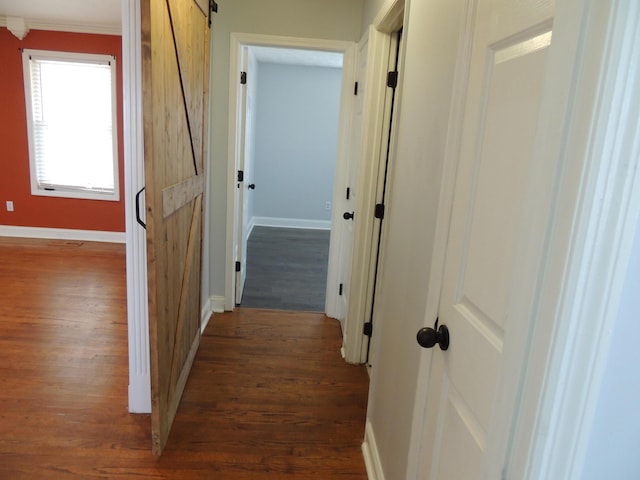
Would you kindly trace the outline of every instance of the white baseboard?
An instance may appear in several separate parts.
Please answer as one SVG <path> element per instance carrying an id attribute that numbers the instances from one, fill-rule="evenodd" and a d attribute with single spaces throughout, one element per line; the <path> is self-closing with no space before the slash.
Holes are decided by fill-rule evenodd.
<path id="1" fill-rule="evenodd" d="M 212 297 L 209 297 L 205 303 L 201 310 L 201 333 L 204 333 L 205 330 L 213 313 Z"/>
<path id="2" fill-rule="evenodd" d="M 365 430 L 365 439 L 362 445 L 362 450 L 366 468 L 368 480 L 384 480 L 384 475 L 381 464 L 373 430 L 371 423 L 367 420 Z"/>
<path id="3" fill-rule="evenodd" d="M 138 375 L 134 378 L 130 378 L 129 391 L 129 401 L 128 408 L 130 413 L 135 413 L 142 414 L 151 413 L 151 386 L 150 375 Z"/>
<path id="4" fill-rule="evenodd" d="M 0 225 L 0 236 L 13 237 L 66 240 L 87 241 L 114 243 L 125 243 L 125 232 L 115 232 L 86 230 L 64 229 L 37 227 L 14 226 Z"/>
<path id="5" fill-rule="evenodd" d="M 214 313 L 224 313 L 224 296 L 210 296 L 201 311 L 201 333 L 203 333 L 211 318 Z"/>
<path id="6" fill-rule="evenodd" d="M 331 230 L 331 220 L 317 220 L 295 219 L 288 218 L 266 217 L 253 217 L 251 220 L 252 227 L 256 226 L 277 227 L 284 228 L 317 229 L 322 230 Z"/>
<path id="7" fill-rule="evenodd" d="M 253 217 L 249 220 L 248 224 L 246 238 L 249 238 L 252 232 L 255 225 L 255 217 Z"/>
<path id="8" fill-rule="evenodd" d="M 223 296 L 212 296 L 210 300 L 211 300 L 212 304 L 212 311 L 216 313 L 224 313 L 225 309 L 225 297 Z"/>

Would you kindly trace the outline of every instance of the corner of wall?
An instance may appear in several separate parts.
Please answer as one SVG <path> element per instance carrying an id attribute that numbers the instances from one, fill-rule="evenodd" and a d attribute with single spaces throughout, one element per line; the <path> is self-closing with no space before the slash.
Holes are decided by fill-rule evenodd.
<path id="1" fill-rule="evenodd" d="M 210 296 L 207 300 L 201 310 L 201 333 L 205 333 L 204 332 L 207 326 L 214 313 L 223 313 L 225 310 L 224 306 L 225 302 L 225 296 Z"/>

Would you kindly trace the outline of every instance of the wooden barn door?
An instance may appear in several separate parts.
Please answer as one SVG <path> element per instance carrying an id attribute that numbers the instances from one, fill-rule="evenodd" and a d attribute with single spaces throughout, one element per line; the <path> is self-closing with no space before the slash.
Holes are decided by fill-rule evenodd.
<path id="1" fill-rule="evenodd" d="M 205 168 L 206 111 L 208 83 L 208 56 L 209 46 L 208 3 L 204 0 L 142 0 L 142 41 L 144 133 L 149 302 L 152 406 L 152 451 L 159 456 L 164 448 L 200 341 L 201 281 L 201 261 Z"/>

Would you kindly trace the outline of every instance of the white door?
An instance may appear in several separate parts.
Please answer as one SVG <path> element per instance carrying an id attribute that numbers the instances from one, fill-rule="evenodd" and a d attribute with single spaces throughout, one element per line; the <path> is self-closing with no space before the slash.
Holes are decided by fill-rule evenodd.
<path id="1" fill-rule="evenodd" d="M 366 34 L 358 45 L 358 80 L 354 88 L 354 93 L 357 97 L 352 119 L 347 176 L 343 217 L 341 221 L 343 222 L 340 253 L 340 293 L 338 308 L 338 315 L 341 319 L 345 317 L 348 310 L 349 300 L 351 264 L 354 233 L 354 225 L 357 220 L 357 213 L 355 209 L 357 194 L 356 188 L 359 160 L 361 155 L 362 116 L 367 59 L 368 37 Z"/>
<path id="2" fill-rule="evenodd" d="M 499 479 L 503 477 L 508 440 L 517 397 L 528 330 L 529 303 L 513 300 L 528 297 L 520 293 L 534 290 L 537 272 L 516 269 L 518 248 L 523 239 L 523 200 L 530 181 L 527 174 L 532 163 L 545 66 L 551 39 L 551 21 L 554 11 L 553 1 L 507 2 L 500 0 L 478 0 L 472 28 L 473 40 L 467 96 L 439 312 L 439 326 L 447 325 L 450 336 L 449 350 L 434 347 L 422 444 L 423 448 L 420 478 L 448 480 Z M 427 319 L 427 326 L 433 326 L 434 319 Z"/>
<path id="3" fill-rule="evenodd" d="M 247 195 L 249 183 L 246 168 L 247 120 L 248 116 L 247 111 L 247 103 L 248 89 L 247 80 L 249 73 L 247 72 L 249 63 L 248 58 L 248 47 L 242 47 L 241 59 L 242 71 L 244 75 L 244 79 L 240 77 L 244 83 L 240 87 L 240 97 L 239 114 L 237 118 L 238 123 L 237 127 L 238 135 L 237 139 L 238 143 L 237 147 L 238 157 L 238 175 L 243 176 L 237 178 L 236 187 L 236 204 L 240 210 L 236 215 L 237 241 L 235 248 L 236 283 L 235 294 L 235 303 L 239 306 L 242 298 L 246 275 L 247 222 L 246 216 L 248 195 Z"/>
<path id="4" fill-rule="evenodd" d="M 256 186 L 254 182 L 253 169 L 253 161 L 254 157 L 253 150 L 254 127 L 255 113 L 255 77 L 257 73 L 257 69 L 253 68 L 250 60 L 247 72 L 248 72 L 247 83 L 244 87 L 244 95 L 246 99 L 244 135 L 243 160 L 244 182 L 243 189 L 242 202 L 240 242 L 240 279 L 237 291 L 238 293 L 238 302 L 240 304 L 247 275 L 247 259 L 248 253 L 247 246 L 249 237 L 251 232 L 249 224 L 253 201 L 253 196 Z M 249 49 L 249 57 L 251 60 L 252 55 Z"/>

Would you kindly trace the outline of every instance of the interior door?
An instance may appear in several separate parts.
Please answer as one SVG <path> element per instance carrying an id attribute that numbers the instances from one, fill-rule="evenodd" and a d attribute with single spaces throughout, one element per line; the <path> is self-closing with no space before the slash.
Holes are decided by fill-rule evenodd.
<path id="1" fill-rule="evenodd" d="M 235 245 L 236 278 L 235 299 L 236 306 L 240 304 L 246 279 L 246 261 L 248 226 L 248 218 L 247 218 L 249 191 L 249 173 L 250 162 L 247 162 L 247 124 L 251 113 L 248 109 L 248 77 L 254 75 L 248 71 L 248 47 L 243 46 L 241 50 L 241 64 L 244 77 L 241 81 L 239 114 L 237 118 L 238 124 L 237 128 L 238 136 L 238 170 L 242 172 L 242 180 L 238 179 L 236 186 L 236 204 L 239 209 L 236 216 L 237 237 L 237 245 Z"/>
<path id="2" fill-rule="evenodd" d="M 523 210 L 524 196 L 530 181 L 527 174 L 532 163 L 536 130 L 542 93 L 546 59 L 551 41 L 551 19 L 554 13 L 553 1 L 507 2 L 499 0 L 478 0 L 473 27 L 473 43 L 460 152 L 440 303 L 438 330 L 443 324 L 448 328 L 451 346 L 445 351 L 434 345 L 423 438 L 423 463 L 420 478 L 449 480 L 492 479 L 507 478 L 504 473 L 509 432 L 517 400 L 518 382 L 521 374 L 531 305 L 514 299 L 526 298 L 535 286 L 537 272 L 516 269 L 526 219 Z M 422 338 L 444 341 L 444 329 L 439 337 L 429 334 Z M 541 211 L 528 213 L 547 215 L 537 206 Z"/>
<path id="3" fill-rule="evenodd" d="M 205 171 L 206 106 L 207 102 L 209 34 L 207 2 L 190 0 L 143 0 L 141 4 L 142 26 L 144 155 L 145 162 L 147 238 L 152 405 L 152 444 L 155 455 L 162 454 L 200 341 L 202 217 Z"/>
<path id="4" fill-rule="evenodd" d="M 389 232 L 383 225 L 384 207 L 388 202 L 390 194 L 389 190 L 392 167 L 392 154 L 396 138 L 397 122 L 394 123 L 394 117 L 397 113 L 398 97 L 397 82 L 395 87 L 388 82 L 385 100 L 384 119 L 382 125 L 384 131 L 377 174 L 376 195 L 376 204 L 383 206 L 382 218 L 377 217 L 374 227 L 371 249 L 367 290 L 367 303 L 365 317 L 371 324 L 373 330 L 376 289 L 378 277 L 381 273 L 381 256 L 384 250 L 384 241 Z M 401 45 L 402 33 L 401 29 L 392 35 L 390 44 L 388 64 L 387 68 L 388 72 L 396 72 L 396 83 L 398 78 L 399 68 L 399 54 Z M 371 345 L 371 336 L 365 341 L 361 353 L 361 362 L 372 366 L 374 360 Z"/>
<path id="5" fill-rule="evenodd" d="M 345 318 L 349 303 L 352 250 L 354 238 L 354 224 L 357 220 L 357 214 L 355 208 L 358 191 L 356 190 L 359 160 L 361 153 L 362 117 L 363 113 L 364 99 L 368 44 L 368 35 L 364 35 L 358 45 L 358 81 L 354 89 L 356 96 L 355 106 L 352 118 L 348 165 L 344 206 L 340 253 L 340 295 L 338 305 L 338 314 L 341 319 Z"/>

